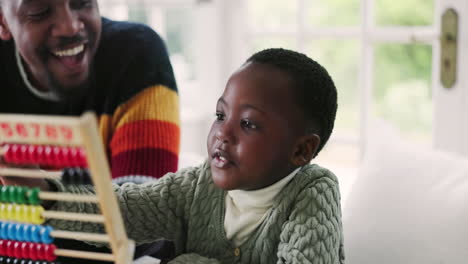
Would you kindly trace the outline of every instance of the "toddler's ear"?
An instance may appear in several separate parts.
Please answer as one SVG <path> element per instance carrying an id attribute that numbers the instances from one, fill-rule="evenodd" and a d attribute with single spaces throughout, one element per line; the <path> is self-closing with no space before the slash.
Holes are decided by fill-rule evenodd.
<path id="1" fill-rule="evenodd" d="M 297 143 L 292 158 L 292 163 L 296 166 L 302 166 L 308 164 L 312 159 L 317 151 L 320 144 L 320 137 L 316 134 L 309 134 L 300 138 Z"/>
<path id="2" fill-rule="evenodd" d="M 3 40 L 10 40 L 12 36 L 5 19 L 3 15 L 3 13 L 1 9 L 0 10 L 0 39 Z"/>

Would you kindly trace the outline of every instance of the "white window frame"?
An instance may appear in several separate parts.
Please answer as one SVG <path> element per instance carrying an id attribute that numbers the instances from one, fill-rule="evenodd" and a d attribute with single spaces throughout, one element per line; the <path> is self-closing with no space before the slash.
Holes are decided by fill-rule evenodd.
<path id="1" fill-rule="evenodd" d="M 260 31 L 256 30 L 250 31 L 249 27 L 245 24 L 248 19 L 246 8 L 248 0 L 241 1 L 226 1 L 224 7 L 228 16 L 224 17 L 225 25 L 227 25 L 225 35 L 229 36 L 224 43 L 227 56 L 225 60 L 224 76 L 239 66 L 248 56 L 246 43 L 252 36 L 295 36 L 297 45 L 297 50 L 302 51 L 306 40 L 315 38 L 340 39 L 352 39 L 360 41 L 361 52 L 359 84 L 360 124 L 359 139 L 352 139 L 336 136 L 333 140 L 337 143 L 352 143 L 359 144 L 360 149 L 364 151 L 370 128 L 370 107 L 372 99 L 374 68 L 374 45 L 380 43 L 388 43 L 411 44 L 420 43 L 432 46 L 432 77 L 433 101 L 433 146 L 437 149 L 468 155 L 468 118 L 463 116 L 468 114 L 468 23 L 463 23 L 468 16 L 468 0 L 434 0 L 434 24 L 430 26 L 376 26 L 374 22 L 374 0 L 361 0 L 361 23 L 356 26 L 316 27 L 309 30 L 305 25 L 305 2 L 311 0 L 297 0 L 298 11 L 297 26 L 294 30 Z M 444 10 L 450 7 L 454 8 L 459 14 L 458 72 L 456 85 L 449 90 L 442 87 L 439 74 L 440 48 L 439 40 L 440 32 L 440 18 Z M 239 21 L 244 24 L 239 25 Z"/>

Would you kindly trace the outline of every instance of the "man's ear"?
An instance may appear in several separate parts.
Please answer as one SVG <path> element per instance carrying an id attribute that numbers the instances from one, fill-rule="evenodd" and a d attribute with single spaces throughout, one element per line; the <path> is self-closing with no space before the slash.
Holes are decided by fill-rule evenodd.
<path id="1" fill-rule="evenodd" d="M 0 7 L 0 39 L 5 40 L 9 40 L 12 38 L 11 33 L 7 24 L 4 16 L 3 13 L 2 9 Z"/>
<path id="2" fill-rule="evenodd" d="M 316 134 L 309 134 L 300 138 L 297 143 L 292 158 L 292 163 L 296 166 L 302 166 L 308 164 L 312 159 L 317 151 L 320 144 L 320 137 Z"/>

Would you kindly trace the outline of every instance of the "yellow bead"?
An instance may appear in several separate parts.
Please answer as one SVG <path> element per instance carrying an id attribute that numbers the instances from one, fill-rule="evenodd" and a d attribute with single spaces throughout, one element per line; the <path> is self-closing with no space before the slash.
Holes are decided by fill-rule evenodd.
<path id="1" fill-rule="evenodd" d="M 14 206 L 13 204 L 7 204 L 6 215 L 6 219 L 9 220 L 13 220 L 15 219 L 15 215 Z"/>
<path id="2" fill-rule="evenodd" d="M 6 204 L 4 203 L 0 203 L 0 219 L 5 220 L 6 220 Z"/>
<path id="3" fill-rule="evenodd" d="M 22 205 L 16 204 L 14 206 L 14 220 L 20 222 L 21 222 L 22 214 L 23 214 L 21 206 Z"/>
<path id="4" fill-rule="evenodd" d="M 18 219 L 18 221 L 24 223 L 28 223 L 29 221 L 29 209 L 27 205 L 24 204 L 20 206 L 21 210 L 20 219 Z"/>
<path id="5" fill-rule="evenodd" d="M 31 213 L 31 223 L 39 225 L 44 223 L 45 220 L 43 216 L 44 208 L 41 206 L 32 206 Z"/>

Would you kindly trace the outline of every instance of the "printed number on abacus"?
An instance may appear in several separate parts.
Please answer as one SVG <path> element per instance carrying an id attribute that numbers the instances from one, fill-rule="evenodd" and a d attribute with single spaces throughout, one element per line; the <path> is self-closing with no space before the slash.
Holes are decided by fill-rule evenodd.
<path id="1" fill-rule="evenodd" d="M 60 139 L 67 141 L 72 141 L 74 138 L 73 130 L 69 127 L 62 125 L 45 124 L 33 123 L 18 123 L 0 122 L 0 137 L 11 138 L 46 138 L 51 140 L 55 140 Z"/>

